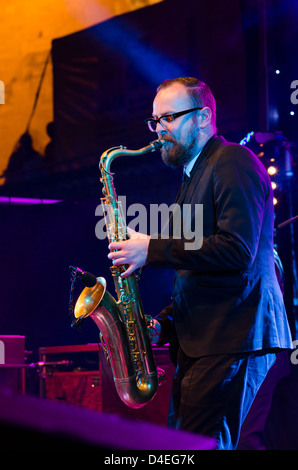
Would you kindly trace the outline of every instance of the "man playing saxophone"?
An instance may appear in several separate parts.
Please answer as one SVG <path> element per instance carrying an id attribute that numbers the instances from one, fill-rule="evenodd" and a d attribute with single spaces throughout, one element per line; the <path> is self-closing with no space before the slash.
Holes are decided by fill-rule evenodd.
<path id="1" fill-rule="evenodd" d="M 194 78 L 184 77 L 165 81 L 158 88 L 153 104 L 153 116 L 146 121 L 151 131 L 157 133 L 159 139 L 166 142 L 161 151 L 163 162 L 173 168 L 183 167 L 184 179 L 176 201 L 183 209 L 183 204 L 203 204 L 203 244 L 197 249 L 187 249 L 185 236 L 154 237 L 129 230 L 130 240 L 110 243 L 109 257 L 115 265 L 127 265 L 127 270 L 121 275 L 125 278 L 144 265 L 154 268 L 171 268 L 175 270 L 175 276 L 172 305 L 165 308 L 154 320 L 153 341 L 170 342 L 171 356 L 177 367 L 173 383 L 168 422 L 169 426 L 217 438 L 218 449 L 236 449 L 241 426 L 259 388 L 272 365 L 278 352 L 291 347 L 291 336 L 281 293 L 275 274 L 273 247 L 273 200 L 270 180 L 265 169 L 256 156 L 245 147 L 230 143 L 216 133 L 216 103 L 210 88 L 204 83 Z"/>

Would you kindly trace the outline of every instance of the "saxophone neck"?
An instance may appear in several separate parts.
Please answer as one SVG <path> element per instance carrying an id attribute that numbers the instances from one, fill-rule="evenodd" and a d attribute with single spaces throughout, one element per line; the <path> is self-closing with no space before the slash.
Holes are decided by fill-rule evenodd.
<path id="1" fill-rule="evenodd" d="M 148 145 L 140 149 L 136 150 L 129 150 L 123 146 L 114 147 L 109 149 L 102 154 L 100 160 L 100 164 L 99 164 L 101 172 L 104 171 L 110 174 L 110 167 L 113 160 L 117 158 L 125 155 L 130 156 L 134 155 L 137 156 L 141 155 L 161 149 L 165 142 L 166 141 L 160 140 L 155 140 Z"/>
<path id="2" fill-rule="evenodd" d="M 133 155 L 138 156 L 161 149 L 166 142 L 162 140 L 155 140 L 148 145 L 140 149 L 136 150 L 129 150 L 123 146 L 114 147 L 107 150 L 101 155 L 99 166 L 101 174 L 101 181 L 103 185 L 103 193 L 105 197 L 105 204 L 111 204 L 116 211 L 117 207 L 117 197 L 113 181 L 113 174 L 110 170 L 111 165 L 114 160 L 122 156 L 131 156 Z"/>

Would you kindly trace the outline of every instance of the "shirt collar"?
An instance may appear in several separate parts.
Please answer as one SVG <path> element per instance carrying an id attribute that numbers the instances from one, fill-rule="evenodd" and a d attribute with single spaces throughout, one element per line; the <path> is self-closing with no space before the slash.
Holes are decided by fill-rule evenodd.
<path id="1" fill-rule="evenodd" d="M 184 174 L 186 174 L 189 178 L 191 173 L 191 172 L 198 158 L 202 152 L 203 150 L 204 152 L 206 148 L 210 146 L 208 145 L 218 136 L 215 134 L 213 134 L 209 140 L 207 142 L 201 151 L 189 162 L 184 166 Z"/>
<path id="2" fill-rule="evenodd" d="M 195 163 L 201 152 L 201 150 L 193 159 L 184 166 L 184 172 L 189 178 L 190 176 L 190 174 L 193 168 Z"/>

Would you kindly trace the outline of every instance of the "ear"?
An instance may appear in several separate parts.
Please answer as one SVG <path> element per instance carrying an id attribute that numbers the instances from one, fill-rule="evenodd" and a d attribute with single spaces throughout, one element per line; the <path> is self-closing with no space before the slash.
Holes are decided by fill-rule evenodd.
<path id="1" fill-rule="evenodd" d="M 211 124 L 212 118 L 212 112 L 210 108 L 208 107 L 204 107 L 200 112 L 200 118 L 201 116 L 200 124 L 200 128 L 206 128 L 207 126 Z"/>

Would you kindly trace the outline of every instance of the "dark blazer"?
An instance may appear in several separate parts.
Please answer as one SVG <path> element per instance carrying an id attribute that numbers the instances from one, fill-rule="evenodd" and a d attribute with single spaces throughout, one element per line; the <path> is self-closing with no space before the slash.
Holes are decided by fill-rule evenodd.
<path id="1" fill-rule="evenodd" d="M 247 148 L 237 144 L 229 143 L 222 137 L 213 136 L 207 143 L 195 164 L 186 191 L 178 196 L 178 204 L 203 204 L 203 244 L 198 250 L 184 250 L 185 238 L 151 238 L 149 246 L 147 263 L 150 267 L 171 268 L 176 270 L 173 294 L 173 305 L 164 310 L 159 317 L 162 321 L 163 333 L 167 335 L 165 325 L 169 324 L 169 318 L 172 317 L 180 346 L 189 357 L 198 357 L 203 355 L 224 354 L 291 347 L 291 337 L 282 296 L 275 272 L 273 244 L 273 198 L 270 179 L 263 165 L 255 155 Z"/>

